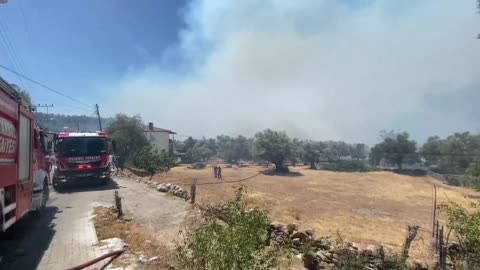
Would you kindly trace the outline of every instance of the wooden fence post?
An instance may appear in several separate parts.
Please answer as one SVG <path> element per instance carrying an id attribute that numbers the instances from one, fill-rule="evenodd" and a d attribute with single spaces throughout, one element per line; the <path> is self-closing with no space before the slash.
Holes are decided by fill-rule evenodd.
<path id="1" fill-rule="evenodd" d="M 196 196 L 196 189 L 197 179 L 194 179 L 192 184 L 191 187 L 191 204 L 195 204 Z"/>
<path id="2" fill-rule="evenodd" d="M 445 263 L 443 263 L 447 260 L 445 260 L 446 254 L 443 252 L 447 251 L 444 249 L 444 227 L 442 226 L 440 230 L 439 239 L 439 259 L 440 269 L 445 270 Z"/>
<path id="3" fill-rule="evenodd" d="M 434 237 L 435 230 L 436 216 L 437 202 L 437 198 L 436 185 L 434 184 L 434 196 L 433 213 L 433 220 L 432 233 L 432 237 Z"/>
<path id="4" fill-rule="evenodd" d="M 117 218 L 121 218 L 123 217 L 123 213 L 122 206 L 121 197 L 119 195 L 118 191 L 115 191 L 114 193 L 114 197 L 115 205 L 117 212 Z"/>

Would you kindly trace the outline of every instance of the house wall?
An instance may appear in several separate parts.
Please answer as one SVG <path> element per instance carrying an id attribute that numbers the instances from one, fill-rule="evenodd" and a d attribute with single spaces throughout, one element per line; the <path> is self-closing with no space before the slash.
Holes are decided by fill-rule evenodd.
<path id="1" fill-rule="evenodd" d="M 163 149 L 164 150 L 168 152 L 169 150 L 169 133 L 165 132 L 146 132 L 146 136 L 149 141 L 153 147 L 154 146 L 160 153 Z"/>

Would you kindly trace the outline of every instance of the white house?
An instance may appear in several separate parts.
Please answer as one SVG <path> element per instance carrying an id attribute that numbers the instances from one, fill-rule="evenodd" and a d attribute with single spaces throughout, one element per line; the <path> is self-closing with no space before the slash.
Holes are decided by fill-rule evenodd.
<path id="1" fill-rule="evenodd" d="M 144 132 L 147 138 L 153 147 L 155 147 L 160 153 L 163 149 L 164 150 L 173 154 L 175 152 L 174 149 L 174 136 L 176 133 L 170 130 L 154 127 L 154 125 L 151 121 L 148 126 L 144 126 Z M 169 136 L 172 135 L 171 137 Z"/>

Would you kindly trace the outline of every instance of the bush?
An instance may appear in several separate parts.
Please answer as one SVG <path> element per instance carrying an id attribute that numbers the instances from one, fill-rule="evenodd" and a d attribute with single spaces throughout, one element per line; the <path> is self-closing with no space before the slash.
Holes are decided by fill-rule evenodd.
<path id="1" fill-rule="evenodd" d="M 351 249 L 351 244 L 345 243 L 341 235 L 337 231 L 337 241 L 339 245 L 335 251 L 338 257 L 337 268 L 335 269 L 346 270 L 361 270 L 365 269 L 365 266 L 369 265 L 371 261 L 369 255 Z M 375 262 L 377 269 L 390 270 L 406 270 L 408 269 L 405 258 L 395 253 L 387 254 L 383 251 L 379 252 L 380 255 Z"/>
<path id="2" fill-rule="evenodd" d="M 194 270 L 211 270 L 230 269 L 234 270 L 253 269 L 270 269 L 278 264 L 277 259 L 281 253 L 280 247 L 265 247 L 266 239 L 270 222 L 265 211 L 255 209 L 250 211 L 246 209 L 245 199 L 244 201 L 246 191 L 242 187 L 236 191 L 236 199 L 228 203 L 228 210 L 229 224 L 220 223 L 215 217 L 210 216 L 206 216 L 205 220 L 194 230 L 181 233 L 183 238 L 176 248 L 176 258 L 179 269 Z"/>
<path id="3" fill-rule="evenodd" d="M 332 163 L 326 164 L 321 165 L 321 169 L 330 171 L 347 172 L 367 172 L 372 171 L 372 168 L 368 165 L 363 162 L 340 162 L 336 163 Z"/>
<path id="4" fill-rule="evenodd" d="M 480 190 L 480 177 L 476 177 L 467 175 L 463 176 L 455 177 L 453 178 L 458 182 L 458 186 L 464 186 L 474 188 L 478 190 Z"/>
<path id="5" fill-rule="evenodd" d="M 167 171 L 175 165 L 174 157 L 170 156 L 165 150 L 160 153 L 158 153 L 157 149 L 154 149 L 149 145 L 143 147 L 140 151 L 135 154 L 133 159 L 133 163 L 136 167 L 144 170 L 153 176 L 156 172 L 163 171 Z"/>
<path id="6" fill-rule="evenodd" d="M 450 254 L 452 261 L 462 260 L 469 265 L 471 269 L 478 269 L 475 267 L 480 267 L 480 203 L 473 203 L 472 206 L 474 210 L 469 212 L 463 207 L 453 202 L 446 204 L 439 205 L 439 210 L 447 216 L 447 228 L 446 241 L 448 245 L 451 238 L 455 239 L 460 247 L 461 252 L 458 254 Z"/>

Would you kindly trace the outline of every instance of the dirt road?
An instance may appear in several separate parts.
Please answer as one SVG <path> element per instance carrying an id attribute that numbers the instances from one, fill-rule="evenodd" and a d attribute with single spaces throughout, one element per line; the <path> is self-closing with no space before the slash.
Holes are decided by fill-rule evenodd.
<path id="1" fill-rule="evenodd" d="M 108 185 L 102 187 L 82 184 L 74 186 L 61 193 L 51 192 L 51 199 L 47 207 L 41 216 L 31 215 L 15 225 L 7 233 L 0 235 L 0 269 L 63 269 L 76 265 L 94 258 L 100 254 L 100 250 L 94 245 L 96 241 L 96 234 L 90 219 L 92 207 L 99 203 L 112 203 L 114 190 L 118 190 L 122 198 L 123 206 L 126 213 L 145 225 L 159 235 L 158 239 L 167 243 L 173 238 L 190 209 L 189 205 L 183 201 L 158 192 L 132 180 L 114 178 Z"/>

